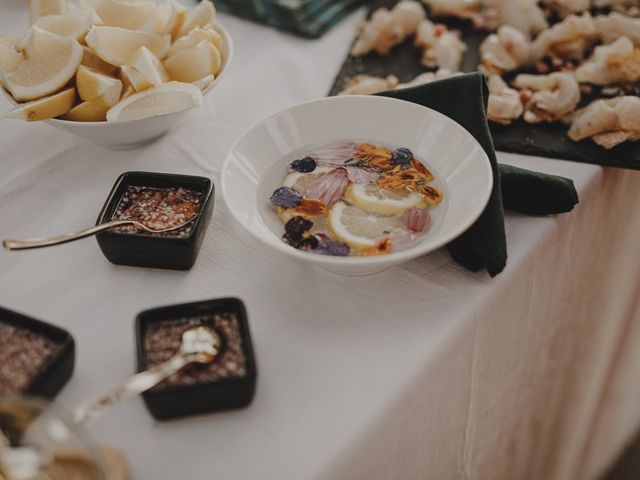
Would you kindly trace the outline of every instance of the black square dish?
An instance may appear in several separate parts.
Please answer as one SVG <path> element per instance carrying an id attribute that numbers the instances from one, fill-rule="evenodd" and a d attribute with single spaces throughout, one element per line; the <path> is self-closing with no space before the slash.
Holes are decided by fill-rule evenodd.
<path id="1" fill-rule="evenodd" d="M 120 212 L 119 207 L 125 196 L 130 194 L 132 190 L 159 190 L 182 189 L 198 196 L 199 207 L 197 216 L 192 223 L 182 229 L 173 232 L 162 234 L 140 232 L 126 227 L 121 231 L 111 230 L 99 233 L 96 237 L 102 252 L 109 261 L 115 264 L 141 267 L 160 268 L 179 270 L 189 270 L 195 262 L 205 235 L 212 214 L 214 203 L 214 186 L 211 180 L 205 177 L 145 172 L 126 172 L 118 178 L 107 199 L 97 219 L 97 225 L 113 220 Z"/>
<path id="2" fill-rule="evenodd" d="M 52 325 L 0 307 L 0 345 L 4 346 L 0 350 L 0 396 L 29 396 L 53 399 L 67 383 L 73 373 L 75 361 L 75 343 L 73 338 L 67 331 Z"/>
<path id="3" fill-rule="evenodd" d="M 208 365 L 194 364 L 187 366 L 164 382 L 143 394 L 143 398 L 149 410 L 154 417 L 161 420 L 222 410 L 240 408 L 250 404 L 254 396 L 257 372 L 246 311 L 243 302 L 236 298 L 223 298 L 157 308 L 141 312 L 136 320 L 137 354 L 138 371 L 143 371 L 168 359 L 177 353 L 183 333 L 187 329 L 202 325 L 213 327 L 220 337 L 221 349 L 216 359 Z"/>

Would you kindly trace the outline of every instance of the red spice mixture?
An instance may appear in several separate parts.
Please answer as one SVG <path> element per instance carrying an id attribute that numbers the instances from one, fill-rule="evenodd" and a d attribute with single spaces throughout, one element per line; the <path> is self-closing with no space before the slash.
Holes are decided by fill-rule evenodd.
<path id="1" fill-rule="evenodd" d="M 173 386 L 185 386 L 235 378 L 242 378 L 247 374 L 246 363 L 246 358 L 243 348 L 239 322 L 234 314 L 223 313 L 213 315 L 184 318 L 156 323 L 147 329 L 144 339 L 144 348 L 147 359 L 147 366 L 151 368 L 170 359 L 178 352 L 184 332 L 192 328 L 203 326 L 212 327 L 221 338 L 222 351 L 214 361 L 208 364 L 190 364 L 154 388 L 161 389 Z"/>
<path id="2" fill-rule="evenodd" d="M 5 323 L 0 321 L 0 397 L 7 396 L 19 395 L 25 392 L 35 378 L 47 364 L 60 351 L 61 346 L 44 336 L 30 330 Z"/>
<path id="3" fill-rule="evenodd" d="M 200 211 L 203 194 L 180 187 L 174 188 L 161 188 L 137 186 L 128 186 L 113 215 L 111 220 L 135 220 L 150 228 L 160 230 L 178 226 L 196 217 Z M 193 227 L 191 223 L 177 230 L 163 233 L 158 235 L 185 237 L 189 235 Z M 139 230 L 133 225 L 114 228 L 116 232 L 135 233 Z"/>

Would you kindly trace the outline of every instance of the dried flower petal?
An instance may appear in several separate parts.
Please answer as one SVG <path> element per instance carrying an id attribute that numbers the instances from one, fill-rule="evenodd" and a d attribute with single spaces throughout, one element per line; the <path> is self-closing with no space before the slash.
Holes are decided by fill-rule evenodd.
<path id="1" fill-rule="evenodd" d="M 325 234 L 321 233 L 317 233 L 315 237 L 318 241 L 317 245 L 312 252 L 325 255 L 338 256 L 348 256 L 350 252 L 350 247 L 346 244 L 332 239 Z"/>
<path id="2" fill-rule="evenodd" d="M 336 168 L 318 178 L 308 185 L 305 191 L 305 196 L 319 200 L 328 208 L 329 208 L 342 197 L 346 189 L 349 184 L 349 180 L 345 169 L 341 168 Z"/>
<path id="3" fill-rule="evenodd" d="M 295 160 L 290 164 L 290 169 L 302 173 L 309 173 L 315 170 L 317 165 L 315 160 L 312 158 L 307 156 L 307 157 L 301 159 Z"/>
<path id="4" fill-rule="evenodd" d="M 392 237 L 386 237 L 379 241 L 375 246 L 363 248 L 360 252 L 363 256 L 369 256 L 386 255 L 392 251 Z"/>
<path id="5" fill-rule="evenodd" d="M 360 167 L 354 166 L 345 166 L 349 181 L 354 183 L 365 184 L 375 184 L 379 177 L 380 177 L 380 173 L 372 170 Z"/>
<path id="6" fill-rule="evenodd" d="M 353 142 L 339 142 L 337 143 L 331 144 L 313 149 L 309 154 L 316 162 L 327 165 L 344 165 L 353 159 L 358 149 L 358 145 Z"/>
<path id="7" fill-rule="evenodd" d="M 309 236 L 308 233 L 313 226 L 313 222 L 300 216 L 297 216 L 290 219 L 285 225 L 285 233 L 283 236 L 283 240 L 290 245 L 297 248 L 303 240 Z"/>
<path id="8" fill-rule="evenodd" d="M 413 159 L 413 155 L 412 151 L 407 148 L 399 148 L 392 153 L 391 163 L 395 165 L 402 165 L 407 164 Z"/>
<path id="9" fill-rule="evenodd" d="M 430 217 L 429 212 L 425 209 L 413 208 L 405 210 L 403 217 L 403 221 L 408 230 L 418 233 L 424 232 L 428 227 L 430 223 Z"/>
<path id="10" fill-rule="evenodd" d="M 307 198 L 303 198 L 302 202 L 297 206 L 289 209 L 285 209 L 289 214 L 289 216 L 300 216 L 305 218 L 318 216 L 323 215 L 327 212 L 327 208 L 325 206 L 321 201 L 314 199 Z"/>
<path id="11" fill-rule="evenodd" d="M 417 234 L 409 232 L 404 232 L 400 233 L 393 233 L 391 241 L 391 251 L 395 252 L 407 250 L 417 244 L 421 236 Z"/>
<path id="12" fill-rule="evenodd" d="M 302 202 L 303 198 L 299 193 L 289 187 L 283 186 L 274 191 L 270 199 L 271 204 L 275 206 L 286 208 L 292 208 L 298 206 Z"/>
<path id="13" fill-rule="evenodd" d="M 442 201 L 443 197 L 442 193 L 438 190 L 433 187 L 426 185 L 418 185 L 417 192 L 425 196 L 427 200 L 430 205 L 437 205 Z"/>

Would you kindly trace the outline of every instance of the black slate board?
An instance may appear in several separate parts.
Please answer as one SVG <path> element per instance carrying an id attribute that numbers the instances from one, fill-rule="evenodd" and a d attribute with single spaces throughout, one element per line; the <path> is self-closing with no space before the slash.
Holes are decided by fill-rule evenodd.
<path id="1" fill-rule="evenodd" d="M 519 120 L 508 126 L 491 123 L 491 131 L 496 149 L 500 151 L 569 160 L 615 167 L 640 170 L 640 142 L 627 142 L 607 151 L 588 139 L 578 142 L 573 141 L 566 136 L 568 127 L 558 122 L 533 125 Z M 388 56 L 380 56 L 374 53 L 363 57 L 348 56 L 337 76 L 329 94 L 334 95 L 341 91 L 348 80 L 357 74 L 366 74 L 378 76 L 396 75 L 401 82 L 407 82 L 426 70 L 420 63 L 421 49 L 413 45 L 413 39 L 395 47 Z M 466 72 L 476 71 L 479 61 L 478 47 L 488 33 L 473 30 L 469 25 L 455 19 L 432 19 L 463 31 L 463 37 L 469 48 L 463 61 L 462 70 Z M 380 7 L 390 8 L 399 0 L 374 0 L 369 3 L 369 14 Z M 583 103 L 588 103 L 593 99 L 583 99 Z"/>

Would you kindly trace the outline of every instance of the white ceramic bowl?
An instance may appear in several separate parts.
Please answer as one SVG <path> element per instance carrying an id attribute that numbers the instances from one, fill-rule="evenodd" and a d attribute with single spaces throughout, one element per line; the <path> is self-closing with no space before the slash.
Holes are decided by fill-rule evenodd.
<path id="1" fill-rule="evenodd" d="M 412 103 L 390 98 L 370 96 L 341 96 L 320 99 L 294 106 L 263 120 L 240 137 L 232 147 L 224 163 L 221 181 L 224 200 L 235 218 L 256 238 L 273 249 L 300 260 L 342 275 L 365 275 L 375 273 L 434 251 L 456 238 L 471 226 L 484 210 L 492 191 L 493 177 L 489 159 L 479 143 L 462 126 L 436 111 Z M 287 155 L 305 147 L 341 140 L 366 141 L 396 148 L 407 147 L 433 171 L 444 193 L 444 202 L 431 210 L 432 226 L 424 237 L 410 249 L 382 256 L 370 257 L 332 257 L 298 250 L 284 243 L 281 239 L 284 228 L 273 208 L 268 203 L 269 196 L 281 183 L 288 167 L 283 160 Z"/>
<path id="2" fill-rule="evenodd" d="M 180 122 L 191 110 L 186 110 L 179 112 L 132 121 L 112 123 L 108 122 L 82 122 L 59 119 L 46 120 L 45 122 L 52 126 L 72 133 L 104 148 L 115 150 L 126 150 L 140 147 L 148 144 L 161 137 L 171 128 Z M 231 38 L 227 30 L 219 24 L 215 22 L 214 27 L 220 34 L 222 38 L 221 53 L 223 61 L 222 70 L 212 84 L 202 93 L 207 94 L 218 84 L 228 68 L 233 55 L 233 46 Z M 15 106 L 17 103 L 9 93 L 2 88 L 0 88 L 11 103 Z"/>

